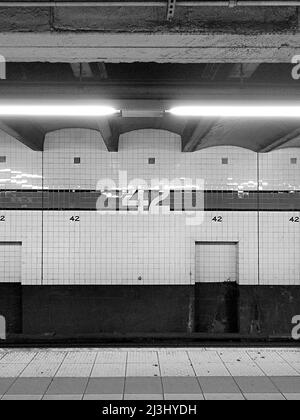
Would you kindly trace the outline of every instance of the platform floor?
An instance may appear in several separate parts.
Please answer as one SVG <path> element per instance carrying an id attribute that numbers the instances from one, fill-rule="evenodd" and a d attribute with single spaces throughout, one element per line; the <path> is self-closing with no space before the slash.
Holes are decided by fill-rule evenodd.
<path id="1" fill-rule="evenodd" d="M 216 399 L 241 400 L 266 399 L 281 400 L 300 400 L 300 349 L 167 349 L 37 349 L 0 350 L 0 395 L 2 400 L 11 399 L 57 399 L 136 400 L 141 399 L 150 400 L 212 400 Z"/>

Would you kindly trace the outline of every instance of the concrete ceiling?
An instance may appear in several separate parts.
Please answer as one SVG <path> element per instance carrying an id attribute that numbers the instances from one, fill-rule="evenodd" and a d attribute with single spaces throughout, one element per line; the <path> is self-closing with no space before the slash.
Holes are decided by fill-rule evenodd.
<path id="1" fill-rule="evenodd" d="M 292 56 L 299 52 L 300 43 L 298 7 L 177 7 L 172 21 L 167 21 L 167 7 L 136 7 L 0 7 L 0 51 L 8 61 L 87 62 L 95 61 L 112 62 L 128 62 L 143 61 L 195 63 L 202 62 L 290 62 Z"/>
<path id="2" fill-rule="evenodd" d="M 252 83 L 265 84 L 260 87 L 262 97 L 274 89 L 267 86 L 270 80 L 276 83 L 289 82 L 293 90 L 282 88 L 277 97 L 292 98 L 294 91 L 300 98 L 300 85 L 291 79 L 289 66 L 284 67 L 277 80 L 274 75 L 283 63 L 290 64 L 292 57 L 300 52 L 299 11 L 297 7 L 177 7 L 172 20 L 167 20 L 167 7 L 138 7 L 0 7 L 0 52 L 8 63 L 8 83 L 0 81 L 0 94 L 2 98 L 22 98 L 32 94 L 39 98 L 47 99 L 52 95 L 63 98 L 74 91 L 75 98 L 104 98 L 112 92 L 112 99 L 132 100 L 141 99 L 159 101 L 173 99 L 173 92 L 177 91 L 177 100 L 204 97 L 194 86 L 198 83 L 206 84 L 208 93 L 211 83 L 219 82 L 222 86 L 214 92 L 214 99 L 238 96 L 244 98 L 244 87 Z M 300 127 L 295 121 L 248 121 L 196 119 L 152 118 L 119 118 L 95 120 L 31 120 L 1 119 L 0 128 L 4 130 L 34 150 L 42 150 L 46 133 L 54 130 L 71 127 L 83 127 L 100 131 L 109 151 L 117 151 L 120 134 L 137 129 L 152 128 L 172 131 L 182 136 L 182 151 L 189 152 L 217 145 L 232 145 L 263 152 L 286 147 L 299 147 Z M 138 63 L 148 63 L 152 70 L 151 82 L 140 83 L 138 93 L 124 80 L 113 86 L 111 75 L 113 63 L 130 66 Z M 175 80 L 176 70 L 166 70 L 164 80 L 159 76 L 164 70 L 156 67 L 158 63 L 162 65 L 179 64 L 203 65 L 197 76 L 188 68 L 185 80 L 181 77 L 180 83 L 168 86 L 168 75 Z M 119 78 L 136 71 L 136 67 L 123 68 L 117 73 Z M 223 90 L 222 84 L 235 84 L 231 91 Z M 81 81 L 88 79 L 95 84 L 87 87 Z M 77 86 L 65 84 L 66 80 L 80 82 Z M 277 63 L 276 67 L 265 69 L 270 63 Z M 56 71 L 56 86 L 51 79 Z M 34 88 L 29 82 L 40 82 Z M 135 77 L 129 77 L 132 83 L 136 83 Z M 185 72 L 177 69 L 179 76 Z M 256 97 L 255 89 L 251 99 Z M 43 63 L 43 71 L 38 67 Z"/>

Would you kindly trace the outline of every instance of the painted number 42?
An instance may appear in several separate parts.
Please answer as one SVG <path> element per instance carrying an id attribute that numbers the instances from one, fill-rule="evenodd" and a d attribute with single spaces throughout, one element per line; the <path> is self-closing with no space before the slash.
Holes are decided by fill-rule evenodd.
<path id="1" fill-rule="evenodd" d="M 293 217 L 288 220 L 291 222 L 296 223 L 300 223 L 300 217 Z"/>

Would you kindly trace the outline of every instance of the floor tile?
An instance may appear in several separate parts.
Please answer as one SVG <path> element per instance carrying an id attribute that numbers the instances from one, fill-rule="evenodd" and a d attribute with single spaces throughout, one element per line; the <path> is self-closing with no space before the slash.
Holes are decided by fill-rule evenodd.
<path id="1" fill-rule="evenodd" d="M 125 351 L 119 352 L 121 351 L 103 351 L 101 352 L 97 352 L 97 355 L 95 363 L 102 363 L 100 364 L 107 363 L 126 363 L 127 357 L 127 352 Z"/>
<path id="2" fill-rule="evenodd" d="M 256 394 L 260 393 L 269 394 L 274 393 L 278 393 L 279 391 L 278 390 L 272 382 L 271 380 L 266 377 L 235 377 L 235 380 L 239 387 L 243 393 L 256 393 Z"/>
<path id="3" fill-rule="evenodd" d="M 200 393 L 201 395 L 201 389 L 198 382 L 196 378 L 190 377 L 162 377 L 164 392 L 166 394 L 196 394 Z"/>
<path id="4" fill-rule="evenodd" d="M 231 363 L 226 363 L 226 366 L 232 376 L 265 376 L 264 372 L 254 363 L 233 362 L 235 363 L 229 362 Z"/>
<path id="5" fill-rule="evenodd" d="M 1 395 L 5 394 L 10 387 L 13 383 L 15 380 L 15 378 L 0 378 L 0 395 Z"/>
<path id="6" fill-rule="evenodd" d="M 55 376 L 58 377 L 88 377 L 90 376 L 93 366 L 92 364 L 74 364 L 68 363 L 63 362 L 63 363 L 58 370 Z"/>
<path id="7" fill-rule="evenodd" d="M 5 363 L 7 364 L 0 364 L 0 378 L 13 378 L 18 377 L 27 366 L 27 364 L 23 364 L 19 363 L 15 364 L 11 364 Z"/>
<path id="8" fill-rule="evenodd" d="M 160 376 L 160 370 L 158 364 L 154 365 L 153 364 L 139 363 L 131 363 L 127 365 L 126 373 L 126 377 L 133 377 L 144 376 L 148 377 L 153 376 L 153 377 L 158 376 Z"/>
<path id="9" fill-rule="evenodd" d="M 213 394 L 220 393 L 227 394 L 240 393 L 240 391 L 238 387 L 233 379 L 229 377 L 198 377 L 199 382 L 202 389 L 205 394 Z"/>
<path id="10" fill-rule="evenodd" d="M 43 400 L 82 400 L 83 398 L 83 394 L 67 394 L 57 395 L 59 394 L 54 395 L 46 394 L 45 396 L 44 394 Z"/>
<path id="11" fill-rule="evenodd" d="M 1 360 L 1 364 L 6 364 L 4 363 L 13 364 L 27 364 L 32 360 L 33 360 L 36 355 L 36 352 L 30 352 L 24 351 L 26 352 L 20 351 L 11 351 L 13 352 L 8 352 Z"/>
<path id="12" fill-rule="evenodd" d="M 178 363 L 190 363 L 188 352 L 183 350 L 182 351 L 176 350 L 167 350 L 162 349 L 158 354 L 159 359 L 160 363 L 164 363 L 171 364 L 175 362 Z"/>
<path id="13" fill-rule="evenodd" d="M 226 377 L 230 376 L 230 373 L 222 363 L 193 363 L 193 367 L 196 373 L 196 376 L 228 376 Z"/>
<path id="14" fill-rule="evenodd" d="M 300 393 L 287 393 L 289 394 L 284 394 L 284 397 L 288 400 L 300 400 Z"/>
<path id="15" fill-rule="evenodd" d="M 222 361 L 216 351 L 206 351 L 200 352 L 195 350 L 192 350 L 188 351 L 188 354 L 192 363 L 221 363 Z"/>
<path id="16" fill-rule="evenodd" d="M 88 382 L 88 378 L 54 378 L 49 387 L 46 393 L 48 395 L 71 395 L 75 394 L 79 395 L 84 393 L 86 387 Z"/>
<path id="17" fill-rule="evenodd" d="M 90 378 L 85 394 L 119 394 L 123 394 L 125 378 Z"/>
<path id="18" fill-rule="evenodd" d="M 195 377 L 195 373 L 193 369 L 193 368 L 189 362 L 183 363 L 168 363 L 164 362 L 160 364 L 161 374 L 163 376 L 173 377 L 180 376 L 189 377 L 187 376 Z"/>
<path id="19" fill-rule="evenodd" d="M 265 393 L 260 393 L 254 394 L 256 393 L 248 394 L 245 393 L 244 396 L 246 400 L 285 400 L 284 396 L 282 394 L 278 393 L 273 393 L 269 394 Z"/>
<path id="20" fill-rule="evenodd" d="M 225 394 L 220 393 L 214 394 L 215 393 L 211 393 L 209 394 L 204 394 L 205 401 L 206 400 L 245 400 L 245 399 L 243 395 L 238 393 L 223 393 Z"/>
<path id="21" fill-rule="evenodd" d="M 288 364 L 286 363 L 266 362 L 259 362 L 257 361 L 256 363 L 267 376 L 297 376 L 299 373 Z"/>
<path id="22" fill-rule="evenodd" d="M 68 352 L 64 360 L 64 365 L 65 363 L 76 364 L 92 364 L 94 363 L 97 356 L 97 352 L 93 351 L 85 352 L 87 351 L 77 351 L 79 352 L 73 351 L 75 352 Z"/>
<path id="23" fill-rule="evenodd" d="M 106 364 L 95 364 L 93 368 L 91 373 L 91 377 L 100 377 L 98 378 L 104 377 L 102 378 L 109 377 L 125 377 L 126 368 L 126 364 L 120 364 L 122 363 L 117 364 L 108 363 Z"/>
<path id="24" fill-rule="evenodd" d="M 221 360 L 225 363 L 246 363 L 251 364 L 252 360 L 246 351 L 241 350 L 239 351 L 230 351 L 226 350 L 228 351 L 219 351 L 217 352 Z"/>
<path id="25" fill-rule="evenodd" d="M 122 400 L 123 398 L 123 394 L 85 394 L 83 398 L 85 400 Z"/>
<path id="26" fill-rule="evenodd" d="M 61 364 L 68 353 L 64 351 L 60 351 L 44 350 L 46 351 L 41 351 L 37 353 L 32 362 L 34 363 Z"/>
<path id="27" fill-rule="evenodd" d="M 125 394 L 124 396 L 124 400 L 146 400 L 144 401 L 151 400 L 162 400 L 164 399 L 162 394 Z"/>
<path id="28" fill-rule="evenodd" d="M 164 397 L 165 400 L 175 400 L 179 401 L 184 400 L 204 400 L 204 398 L 203 394 L 165 394 Z"/>
<path id="29" fill-rule="evenodd" d="M 8 390 L 6 394 L 9 395 L 35 395 L 44 394 L 46 391 L 48 387 L 51 382 L 51 378 L 18 378 L 12 385 Z"/>
<path id="30" fill-rule="evenodd" d="M 59 368 L 60 364 L 61 363 L 55 363 L 41 362 L 41 361 L 37 363 L 35 362 L 31 362 L 25 369 L 21 374 L 20 377 L 54 377 Z"/>
<path id="31" fill-rule="evenodd" d="M 290 393 L 300 393 L 300 376 L 296 377 L 272 377 L 270 378 L 276 386 L 283 394 Z"/>
<path id="32" fill-rule="evenodd" d="M 39 394 L 31 395 L 21 395 L 23 394 L 15 395 L 7 395 L 9 394 L 2 396 L 2 400 L 41 400 L 43 396 L 44 395 L 37 395 Z"/>
<path id="33" fill-rule="evenodd" d="M 158 359 L 157 352 L 141 351 L 132 351 L 128 353 L 127 363 L 137 363 L 154 364 L 158 364 Z"/>
<path id="34" fill-rule="evenodd" d="M 128 377 L 130 378 L 126 378 L 125 385 L 125 390 L 124 394 L 162 394 L 162 387 L 161 380 L 160 378 L 152 377 Z"/>

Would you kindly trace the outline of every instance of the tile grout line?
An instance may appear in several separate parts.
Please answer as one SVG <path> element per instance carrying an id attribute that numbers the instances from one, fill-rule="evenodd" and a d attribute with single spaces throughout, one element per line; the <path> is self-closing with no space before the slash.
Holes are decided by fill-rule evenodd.
<path id="1" fill-rule="evenodd" d="M 249 355 L 249 356 L 253 361 L 258 368 L 264 373 L 266 379 L 267 378 L 273 385 L 284 398 L 286 400 L 285 396 L 283 394 L 277 386 L 275 382 L 273 381 L 271 376 L 267 375 L 267 374 L 256 362 L 256 360 L 253 360 L 251 357 L 248 351 L 247 352 Z M 276 351 L 275 353 L 277 353 Z"/>
<path id="2" fill-rule="evenodd" d="M 227 366 L 227 365 L 223 359 L 222 358 L 219 352 L 217 350 L 217 354 L 220 359 L 222 362 L 225 368 L 228 372 L 230 376 L 233 380 L 236 385 L 240 391 L 241 394 L 244 399 L 245 400 L 246 400 L 245 396 L 242 390 L 237 382 L 235 378 L 231 373 Z"/>
<path id="3" fill-rule="evenodd" d="M 98 351 L 94 353 L 96 353 L 96 355 L 94 359 L 93 365 L 88 378 L 86 385 L 84 389 L 83 394 L 81 399 L 83 400 L 86 393 L 86 391 L 88 387 L 91 377 L 92 374 L 95 366 L 98 355 Z"/>
<path id="4" fill-rule="evenodd" d="M 46 389 L 42 397 L 42 399 L 44 398 L 47 393 L 47 391 L 48 391 L 56 376 L 56 375 L 63 363 L 68 354 L 68 350 L 67 352 L 62 352 L 65 353 L 65 354 L 55 373 L 52 377 L 47 388 Z"/>
<path id="5" fill-rule="evenodd" d="M 128 359 L 129 355 L 128 357 L 128 350 L 126 353 L 125 368 L 124 380 L 123 389 L 123 393 L 122 400 L 125 400 L 125 395 L 126 385 L 127 371 Z"/>
<path id="6" fill-rule="evenodd" d="M 189 360 L 194 373 L 201 392 L 204 399 L 204 393 L 199 379 L 196 373 L 193 363 L 191 359 L 188 351 L 186 350 L 187 355 Z"/>
<path id="7" fill-rule="evenodd" d="M 162 390 L 163 400 L 165 400 L 165 395 L 164 386 L 162 373 L 161 368 L 159 355 L 159 351 L 155 351 L 158 363 L 159 370 L 161 381 Z"/>
<path id="8" fill-rule="evenodd" d="M 26 369 L 31 363 L 34 359 L 37 356 L 38 352 L 36 352 L 32 359 L 27 363 L 23 370 L 21 370 L 21 371 L 14 379 L 12 383 L 2 396 L 1 399 L 2 400 L 3 398 L 16 382 L 20 377 L 20 376 Z M 10 354 L 8 353 L 10 352 L 6 353 L 6 354 Z"/>

